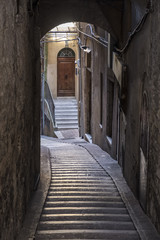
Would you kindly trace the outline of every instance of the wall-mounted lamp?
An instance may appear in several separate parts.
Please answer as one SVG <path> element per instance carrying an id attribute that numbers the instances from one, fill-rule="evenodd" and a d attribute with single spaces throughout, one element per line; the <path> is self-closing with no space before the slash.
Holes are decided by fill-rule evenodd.
<path id="1" fill-rule="evenodd" d="M 85 52 L 90 53 L 91 51 L 91 49 L 85 45 L 82 45 L 81 40 L 78 36 L 77 41 L 78 39 L 78 44 L 80 48 L 81 49 Z"/>
<path id="2" fill-rule="evenodd" d="M 91 51 L 92 50 L 88 47 L 84 45 L 83 44 L 80 48 L 85 52 L 90 53 Z"/>

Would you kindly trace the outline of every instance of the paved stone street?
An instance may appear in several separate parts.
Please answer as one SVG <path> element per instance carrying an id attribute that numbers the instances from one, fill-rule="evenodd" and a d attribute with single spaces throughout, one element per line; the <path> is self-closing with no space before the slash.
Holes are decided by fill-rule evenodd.
<path id="1" fill-rule="evenodd" d="M 67 240 L 72 239 L 84 239 L 129 240 L 160 240 L 160 238 L 157 232 L 147 216 L 143 212 L 139 204 L 131 192 L 122 175 L 121 169 L 115 160 L 112 159 L 109 155 L 96 145 L 88 143 L 81 138 L 63 140 L 47 137 L 41 137 L 41 178 L 38 190 L 36 191 L 29 208 L 23 228 L 17 240 L 40 240 L 63 239 Z"/>
<path id="2" fill-rule="evenodd" d="M 46 138 L 42 140 L 42 145 L 49 148 L 50 152 L 51 168 L 51 180 L 48 192 L 38 226 L 35 239 L 98 239 L 134 240 L 143 239 L 160 239 L 154 228 L 150 223 L 148 219 L 143 213 L 138 204 L 129 190 L 121 174 L 120 169 L 116 161 L 112 160 L 108 154 L 95 145 L 83 142 L 78 144 L 77 140 L 70 143 L 66 143 L 62 141 L 51 141 Z"/>

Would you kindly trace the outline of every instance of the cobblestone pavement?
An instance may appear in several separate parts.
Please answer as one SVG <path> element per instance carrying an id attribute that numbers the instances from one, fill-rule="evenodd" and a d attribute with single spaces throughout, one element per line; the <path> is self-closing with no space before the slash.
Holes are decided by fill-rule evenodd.
<path id="1" fill-rule="evenodd" d="M 93 144 L 89 144 L 84 141 L 82 142 L 74 141 L 66 142 L 62 140 L 50 140 L 46 138 L 42 138 L 42 146 L 49 149 L 49 154 L 51 165 L 51 180 L 45 202 L 38 225 L 35 237 L 36 240 L 44 239 L 85 239 L 132 240 L 144 239 L 149 240 L 158 240 L 160 238 L 155 229 L 140 207 L 138 203 L 129 189 L 123 177 L 119 165 L 107 153 L 103 151 L 97 146 Z"/>

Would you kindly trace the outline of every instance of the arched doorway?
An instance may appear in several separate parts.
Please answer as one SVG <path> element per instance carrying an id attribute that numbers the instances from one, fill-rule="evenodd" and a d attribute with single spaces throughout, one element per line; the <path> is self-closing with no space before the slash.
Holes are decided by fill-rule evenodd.
<path id="1" fill-rule="evenodd" d="M 57 96 L 75 96 L 75 54 L 73 50 L 69 48 L 62 48 L 58 54 L 57 59 Z"/>

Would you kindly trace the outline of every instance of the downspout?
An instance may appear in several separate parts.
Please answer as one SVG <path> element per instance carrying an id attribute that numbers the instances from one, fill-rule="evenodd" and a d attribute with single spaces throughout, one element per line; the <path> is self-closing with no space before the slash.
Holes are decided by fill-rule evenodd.
<path id="1" fill-rule="evenodd" d="M 82 115 L 83 111 L 82 106 L 82 82 L 81 67 L 81 50 L 78 44 L 79 59 L 79 65 L 78 63 L 79 67 L 78 65 L 79 71 L 79 135 L 82 136 Z"/>
<path id="2" fill-rule="evenodd" d="M 42 79 L 42 93 L 41 91 L 42 97 L 42 136 L 44 133 L 44 127 L 45 123 L 44 114 L 44 74 L 43 72 Z"/>

